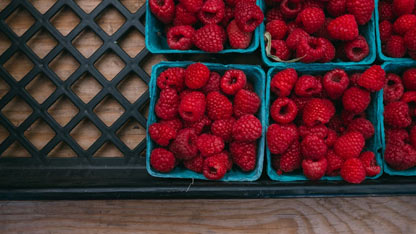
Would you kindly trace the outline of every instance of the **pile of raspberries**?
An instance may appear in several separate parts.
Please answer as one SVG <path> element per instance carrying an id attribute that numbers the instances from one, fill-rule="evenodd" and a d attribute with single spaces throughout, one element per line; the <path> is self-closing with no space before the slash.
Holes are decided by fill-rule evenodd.
<path id="1" fill-rule="evenodd" d="M 256 0 L 181 0 L 177 1 L 173 0 L 149 0 L 150 8 L 151 12 L 162 22 L 167 26 L 167 44 L 171 49 L 182 50 L 189 50 L 195 46 L 201 50 L 213 53 L 223 50 L 227 40 L 230 47 L 234 49 L 245 49 L 250 45 L 254 30 L 263 22 L 264 16 L 262 11 L 256 4 Z M 179 3 L 175 5 L 175 2 Z"/>
<path id="2" fill-rule="evenodd" d="M 400 58 L 407 55 L 416 60 L 416 0 L 383 0 L 379 2 L 378 10 L 379 8 L 379 25 L 380 39 L 382 43 L 382 50 L 385 55 L 395 58 Z"/>
<path id="3" fill-rule="evenodd" d="M 252 84 L 248 82 L 245 74 L 242 70 L 232 69 L 225 71 L 223 75 L 209 69 L 206 65 L 199 63 L 190 64 L 186 69 L 180 67 L 168 68 L 157 77 L 157 85 L 160 90 L 160 95 L 155 106 L 155 113 L 159 121 L 149 126 L 148 130 L 151 138 L 158 146 L 151 152 L 150 163 L 155 170 L 166 173 L 174 169 L 181 162 L 185 168 L 203 174 L 207 179 L 216 180 L 223 178 L 227 171 L 231 170 L 234 164 L 244 171 L 251 171 L 255 169 L 257 158 L 257 141 L 262 135 L 262 125 L 260 121 L 255 115 L 258 111 L 261 103 L 259 96 L 254 92 Z"/>
<path id="4" fill-rule="evenodd" d="M 359 34 L 359 26 L 363 26 L 369 22 L 372 16 L 375 6 L 374 0 L 265 0 L 269 7 L 269 9 L 266 14 L 266 31 L 270 33 L 271 37 L 271 54 L 284 61 L 294 58 L 306 63 L 315 63 L 313 62 L 325 63 L 337 59 L 356 62 L 360 61 L 367 57 L 370 51 L 369 46 L 365 38 Z"/>
<path id="5" fill-rule="evenodd" d="M 281 71 L 274 75 L 270 83 L 271 97 L 270 118 L 275 122 L 269 126 L 267 132 L 267 144 L 272 156 L 272 164 L 278 174 L 289 173 L 301 169 L 306 177 L 311 180 L 318 180 L 325 175 L 330 176 L 340 175 L 346 181 L 350 183 L 361 183 L 368 176 L 374 176 L 380 173 L 381 169 L 377 164 L 374 153 L 370 151 L 363 151 L 366 141 L 373 137 L 375 133 L 374 125 L 366 118 L 365 112 L 371 101 L 371 93 L 381 90 L 385 84 L 386 76 L 385 72 L 379 65 L 374 65 L 362 73 L 348 74 L 343 69 L 335 69 L 323 75 L 298 75 L 295 69 L 291 68 Z"/>
<path id="6" fill-rule="evenodd" d="M 416 166 L 416 122 L 411 120 L 416 116 L 416 68 L 410 68 L 403 73 L 401 78 L 399 75 L 391 73 L 387 74 L 387 82 L 384 88 L 384 113 L 385 133 L 386 147 L 384 155 L 384 158 L 387 164 L 392 168 L 398 170 L 405 170 Z"/>

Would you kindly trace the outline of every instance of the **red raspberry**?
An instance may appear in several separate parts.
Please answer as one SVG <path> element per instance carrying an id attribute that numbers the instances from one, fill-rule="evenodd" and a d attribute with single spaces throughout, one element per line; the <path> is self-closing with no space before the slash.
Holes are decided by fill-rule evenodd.
<path id="1" fill-rule="evenodd" d="M 363 36 L 358 36 L 357 38 L 351 41 L 345 43 L 344 48 L 345 54 L 348 59 L 352 61 L 357 62 L 362 60 L 367 57 L 370 51 L 369 46 L 366 40 Z"/>
<path id="2" fill-rule="evenodd" d="M 291 55 L 291 53 L 284 40 L 272 40 L 271 45 L 271 49 L 270 53 L 275 56 L 284 61 L 289 59 Z"/>
<path id="3" fill-rule="evenodd" d="M 225 13 L 224 17 L 221 22 L 220 25 L 224 27 L 225 29 L 229 23 L 234 19 L 234 8 L 231 7 L 227 5 L 225 7 Z"/>
<path id="4" fill-rule="evenodd" d="M 406 48 L 404 44 L 404 40 L 401 36 L 393 35 L 388 39 L 384 48 L 383 49 L 383 53 L 390 57 L 397 58 L 404 57 L 404 56 L 406 53 Z"/>
<path id="5" fill-rule="evenodd" d="M 306 8 L 304 9 L 297 15 L 296 22 L 300 27 L 304 29 L 307 33 L 312 34 L 316 32 L 324 25 L 325 21 L 325 15 L 323 10 L 319 8 L 315 7 L 309 7 L 311 8 Z"/>
<path id="6" fill-rule="evenodd" d="M 298 27 L 295 21 L 292 21 L 287 23 L 288 34 L 292 33 L 295 29 L 298 29 Z"/>
<path id="7" fill-rule="evenodd" d="M 284 18 L 281 12 L 279 7 L 275 7 L 267 11 L 266 16 L 266 23 L 270 22 L 274 20 L 284 20 Z"/>
<path id="8" fill-rule="evenodd" d="M 301 40 L 299 42 L 296 49 L 296 57 L 299 58 L 303 58 L 299 61 L 306 63 L 312 63 L 321 60 L 324 55 L 324 47 L 323 45 L 324 43 L 322 38 L 307 37 L 309 38 L 304 38 Z"/>
<path id="9" fill-rule="evenodd" d="M 294 124 L 284 125 L 275 124 L 271 124 L 268 128 L 267 133 L 267 145 L 269 149 L 272 154 L 281 154 L 285 152 L 296 138 L 297 138 L 298 133 L 297 132 L 296 126 Z"/>
<path id="10" fill-rule="evenodd" d="M 218 153 L 222 152 L 224 148 L 224 142 L 221 137 L 209 134 L 202 134 L 197 138 L 196 143 L 197 146 L 199 151 L 201 152 L 201 156 L 206 157 L 208 157 Z"/>
<path id="11" fill-rule="evenodd" d="M 179 97 L 175 89 L 167 88 L 165 89 L 164 89 L 160 92 L 160 96 L 155 106 L 155 113 L 157 117 L 168 120 L 176 117 L 178 113 Z"/>
<path id="12" fill-rule="evenodd" d="M 314 98 L 307 102 L 303 110 L 303 114 L 302 118 L 305 125 L 310 127 L 314 126 L 318 124 L 325 124 L 329 122 L 329 121 L 335 113 L 335 108 L 331 101 L 327 100 L 329 99 L 324 99 Z"/>
<path id="13" fill-rule="evenodd" d="M 175 136 L 177 132 L 181 129 L 182 129 L 183 125 L 181 120 L 178 118 L 174 118 L 176 119 L 166 120 L 162 120 L 164 119 L 160 120 L 161 125 L 162 124 L 165 124 L 169 126 L 175 130 Z"/>
<path id="14" fill-rule="evenodd" d="M 306 104 L 310 99 L 310 98 L 301 97 L 297 97 L 297 96 L 293 94 L 291 97 L 291 98 L 295 103 L 298 109 L 298 114 L 299 116 L 302 115 L 303 111 L 303 109 Z"/>
<path id="15" fill-rule="evenodd" d="M 413 146 L 411 147 L 415 147 L 416 145 L 416 124 L 414 127 L 413 125 L 410 129 L 409 134 L 410 144 Z"/>
<path id="16" fill-rule="evenodd" d="M 198 12 L 201 8 L 203 4 L 203 0 L 180 0 L 179 2 L 190 12 L 194 13 Z"/>
<path id="17" fill-rule="evenodd" d="M 322 124 L 321 125 L 317 125 L 312 127 L 304 126 L 306 125 L 301 125 L 299 128 L 299 136 L 303 138 L 309 135 L 314 135 L 319 137 L 320 138 L 324 139 L 327 135 L 328 134 L 328 130 L 326 126 Z"/>
<path id="18" fill-rule="evenodd" d="M 184 167 L 190 170 L 198 173 L 202 173 L 203 169 L 204 162 L 204 158 L 200 155 L 197 156 L 189 160 L 183 161 Z"/>
<path id="19" fill-rule="evenodd" d="M 181 25 L 177 26 L 170 27 L 167 33 L 167 41 L 169 48 L 177 50 L 189 50 L 193 45 L 192 41 L 191 39 L 195 32 L 194 28 L 192 26 L 186 25 Z"/>
<path id="20" fill-rule="evenodd" d="M 226 71 L 221 79 L 220 83 L 220 87 L 221 89 L 225 94 L 232 95 L 236 94 L 239 90 L 245 87 L 247 81 L 246 76 L 243 71 L 235 69 L 231 69 Z"/>
<path id="21" fill-rule="evenodd" d="M 202 50 L 206 52 L 215 53 L 220 51 L 223 50 L 223 46 L 225 42 L 226 38 L 226 34 L 223 28 L 215 24 L 207 24 L 197 30 L 192 38 L 192 40 L 195 46 Z"/>
<path id="22" fill-rule="evenodd" d="M 364 118 L 359 118 L 352 120 L 350 124 L 349 123 L 347 131 L 353 131 L 360 132 L 366 140 L 367 140 L 374 136 L 375 130 L 373 124 L 368 120 Z"/>
<path id="23" fill-rule="evenodd" d="M 377 165 L 377 161 L 376 161 L 374 153 L 370 151 L 369 151 L 361 153 L 359 158 L 361 161 L 364 167 L 366 172 L 366 176 L 372 177 L 378 175 L 381 171 L 381 167 Z"/>
<path id="24" fill-rule="evenodd" d="M 235 120 L 234 118 L 228 118 L 230 119 L 226 119 L 216 120 L 214 121 L 211 126 L 211 130 L 212 134 L 213 134 L 220 137 L 226 142 L 230 142 L 232 139 L 232 130 Z"/>
<path id="25" fill-rule="evenodd" d="M 404 36 L 406 32 L 410 30 L 411 28 L 416 27 L 416 15 L 410 14 L 405 14 L 407 15 L 403 15 L 400 17 L 395 21 L 393 26 L 394 32 L 400 35 Z"/>
<path id="26" fill-rule="evenodd" d="M 235 49 L 244 49 L 248 47 L 250 45 L 253 32 L 245 32 L 239 29 L 237 25 L 235 19 L 228 24 L 227 29 L 227 33 L 229 42 L 231 47 Z"/>
<path id="27" fill-rule="evenodd" d="M 174 67 L 176 68 L 169 68 L 161 73 L 158 77 L 157 80 L 157 86 L 161 89 L 171 88 L 174 89 L 179 92 L 183 90 L 184 86 L 184 83 L 185 69 L 178 67 Z"/>
<path id="28" fill-rule="evenodd" d="M 379 29 L 380 37 L 381 42 L 385 42 L 390 38 L 393 33 L 393 26 L 389 21 L 385 20 L 386 21 L 382 21 L 379 25 Z"/>
<path id="29" fill-rule="evenodd" d="M 332 150 L 329 150 L 326 157 L 327 159 L 328 164 L 327 168 L 326 173 L 328 176 L 338 176 L 340 172 L 342 166 L 344 162 L 344 159 L 338 155 Z"/>
<path id="30" fill-rule="evenodd" d="M 336 50 L 334 46 L 329 40 L 324 38 L 321 38 L 319 39 L 322 44 L 323 54 L 322 58 L 317 62 L 326 63 L 331 61 L 335 58 Z"/>
<path id="31" fill-rule="evenodd" d="M 285 172 L 288 173 L 300 168 L 302 159 L 299 142 L 296 139 L 287 150 L 280 157 L 278 171 L 277 173 Z"/>
<path id="32" fill-rule="evenodd" d="M 271 106 L 270 111 L 270 115 L 275 122 L 282 124 L 287 124 L 292 122 L 296 118 L 298 111 L 297 107 L 294 101 L 288 98 L 284 97 L 283 98 L 279 98 L 275 100 Z"/>
<path id="33" fill-rule="evenodd" d="M 332 147 L 336 141 L 338 137 L 338 135 L 334 130 L 330 129 L 328 129 L 328 133 L 326 137 L 324 138 L 325 142 L 326 143 L 328 147 Z"/>
<path id="34" fill-rule="evenodd" d="M 415 166 L 416 166 L 416 151 L 412 146 L 408 144 L 398 145 L 391 144 L 387 144 L 386 149 L 384 154 L 384 158 L 387 164 L 391 167 L 397 170 L 406 170 Z"/>
<path id="35" fill-rule="evenodd" d="M 246 114 L 254 114 L 257 112 L 260 105 L 260 99 L 255 92 L 252 92 L 244 89 L 240 89 L 242 90 L 238 91 L 234 98 L 234 102 L 233 109 L 234 115 L 238 118 Z"/>
<path id="36" fill-rule="evenodd" d="M 229 118 L 232 116 L 233 110 L 233 106 L 230 100 L 225 96 L 218 92 L 212 92 L 207 95 L 207 109 L 206 107 L 208 117 L 213 120 L 224 119 Z"/>
<path id="37" fill-rule="evenodd" d="M 342 120 L 343 124 L 347 126 L 348 125 L 355 119 L 360 118 L 366 118 L 366 116 L 365 112 L 356 113 L 344 110 L 343 109 L 340 116 L 341 118 L 341 122 Z"/>
<path id="38" fill-rule="evenodd" d="M 396 101 L 400 100 L 404 92 L 404 86 L 403 86 L 401 78 L 397 75 L 392 73 L 390 73 L 386 75 L 386 83 L 383 89 L 383 99 L 385 103 Z"/>
<path id="39" fill-rule="evenodd" d="M 303 172 L 305 176 L 306 177 L 311 180 L 318 180 L 324 176 L 327 169 L 328 163 L 326 158 L 324 157 L 319 160 L 320 161 L 315 161 L 308 159 L 303 160 L 302 162 L 302 166 Z"/>
<path id="40" fill-rule="evenodd" d="M 413 11 L 415 4 L 415 0 L 393 0 L 393 11 L 396 16 L 400 16 L 406 14 L 411 14 Z"/>
<path id="41" fill-rule="evenodd" d="M 151 139 L 161 146 L 165 146 L 169 145 L 170 141 L 176 137 L 176 131 L 170 126 L 166 124 L 156 123 L 151 124 L 148 129 Z"/>
<path id="42" fill-rule="evenodd" d="M 257 146 L 255 142 L 232 142 L 230 145 L 230 152 L 234 163 L 243 171 L 251 171 L 255 169 L 257 158 Z"/>
<path id="43" fill-rule="evenodd" d="M 295 94 L 301 97 L 310 97 L 317 94 L 321 93 L 322 87 L 322 85 L 320 81 L 315 77 L 311 75 L 302 75 L 297 81 L 295 87 Z"/>
<path id="44" fill-rule="evenodd" d="M 407 70 L 403 73 L 403 84 L 407 91 L 408 90 L 416 90 L 416 68 L 411 68 Z"/>
<path id="45" fill-rule="evenodd" d="M 318 37 L 327 39 L 331 41 L 332 39 L 329 34 L 327 28 L 327 27 L 329 24 L 333 19 L 331 18 L 325 18 L 325 22 L 321 27 L 315 34 L 314 32 L 315 37 Z"/>
<path id="46" fill-rule="evenodd" d="M 280 6 L 280 10 L 284 18 L 287 20 L 296 18 L 297 15 L 301 12 L 302 8 L 302 3 L 299 1 L 295 2 L 290 0 L 282 0 Z"/>
<path id="47" fill-rule="evenodd" d="M 197 136 L 194 129 L 190 128 L 186 128 L 181 130 L 177 133 L 175 140 L 170 144 L 169 149 L 175 156 L 177 159 L 184 160 L 189 160 L 197 156 L 198 150 L 197 146 L 196 145 Z"/>
<path id="48" fill-rule="evenodd" d="M 415 27 L 406 32 L 406 33 L 404 37 L 404 42 L 407 49 L 411 51 L 415 51 L 416 49 L 416 27 Z"/>
<path id="49" fill-rule="evenodd" d="M 180 100 L 184 99 L 182 98 L 184 97 L 188 94 L 195 91 L 196 90 L 187 89 L 183 90 L 179 95 L 180 95 Z"/>
<path id="50" fill-rule="evenodd" d="M 345 128 L 344 123 L 342 119 L 339 115 L 334 115 L 331 119 L 327 126 L 328 126 L 328 128 L 333 130 L 337 133 L 341 133 L 345 131 Z"/>
<path id="51" fill-rule="evenodd" d="M 292 90 L 295 85 L 298 78 L 298 76 L 296 70 L 292 68 L 288 68 L 275 74 L 272 79 L 270 83 L 270 85 L 271 91 L 279 97 L 285 97 L 289 96 Z"/>
<path id="52" fill-rule="evenodd" d="M 326 73 L 323 79 L 323 87 L 326 92 L 331 99 L 337 99 L 341 97 L 346 89 L 347 89 L 349 84 L 349 80 L 348 76 L 344 70 L 340 69 L 335 69 L 331 71 Z"/>
<path id="53" fill-rule="evenodd" d="M 182 5 L 184 4 L 178 3 L 180 4 L 176 5 L 175 12 L 175 16 L 173 20 L 173 25 L 177 26 L 178 25 L 193 25 L 198 22 L 198 20 L 195 13 L 190 12 Z"/>
<path id="54" fill-rule="evenodd" d="M 302 140 L 301 145 L 301 150 L 302 154 L 305 159 L 316 160 L 318 160 L 326 156 L 327 152 L 327 146 L 324 140 L 316 135 L 309 134 L 311 135 L 308 135 Z"/>
<path id="55" fill-rule="evenodd" d="M 348 41 L 353 40 L 359 36 L 358 26 L 354 16 L 349 14 L 348 14 L 336 18 L 330 22 L 327 28 L 330 36 L 331 36 L 331 38 L 344 41 Z"/>
<path id="56" fill-rule="evenodd" d="M 360 160 L 356 158 L 351 158 L 347 160 L 346 160 L 342 166 L 341 171 L 340 173 L 342 178 L 346 181 L 350 183 L 358 184 L 365 180 L 366 174 L 365 168 Z"/>
<path id="57" fill-rule="evenodd" d="M 355 73 L 351 75 L 350 76 L 350 85 L 353 86 L 358 86 L 358 81 L 361 76 L 361 73 Z"/>
<path id="58" fill-rule="evenodd" d="M 386 20 L 389 21 L 393 21 L 395 17 L 394 18 L 393 10 L 393 6 L 390 0 L 389 2 L 386 1 L 380 1 L 378 6 L 379 14 L 379 20 L 382 21 Z"/>
<path id="59" fill-rule="evenodd" d="M 221 22 L 225 15 L 225 5 L 223 1 L 221 0 L 206 0 L 198 13 L 198 17 L 200 21 L 204 24 L 217 24 Z"/>
<path id="60" fill-rule="evenodd" d="M 185 128 L 192 128 L 194 129 L 196 134 L 199 135 L 206 130 L 210 128 L 211 124 L 211 120 L 205 115 L 198 121 L 194 122 L 185 122 L 184 125 Z"/>
<path id="61" fill-rule="evenodd" d="M 309 38 L 310 36 L 309 34 L 302 29 L 298 28 L 297 28 L 290 32 L 286 40 L 286 43 L 289 49 L 294 50 L 296 49 L 301 40 L 302 40 L 305 38 Z"/>
<path id="62" fill-rule="evenodd" d="M 342 99 L 342 103 L 345 110 L 357 114 L 362 112 L 366 110 L 371 101 L 370 93 L 367 91 L 357 87 L 351 87 L 345 91 L 343 96 Z"/>
<path id="63" fill-rule="evenodd" d="M 358 81 L 358 85 L 359 85 L 364 88 L 365 88 L 371 92 L 378 91 L 382 89 L 385 83 L 386 74 L 384 70 L 378 65 L 373 65 L 363 73 Z"/>
<path id="64" fill-rule="evenodd" d="M 209 157 L 204 160 L 203 169 L 203 173 L 206 178 L 212 180 L 218 180 L 222 178 L 223 178 L 227 171 L 227 162 L 223 161 L 219 158 L 217 157 Z"/>
<path id="65" fill-rule="evenodd" d="M 405 102 L 409 107 L 409 115 L 413 117 L 416 113 L 415 114 L 416 97 L 416 91 L 407 91 L 409 92 L 405 92 L 401 98 L 400 101 Z"/>
<path id="66" fill-rule="evenodd" d="M 157 148 L 152 150 L 150 157 L 150 165 L 156 170 L 160 172 L 166 173 L 172 171 L 176 164 L 175 159 L 173 153 L 165 149 L 161 148 Z"/>
<path id="67" fill-rule="evenodd" d="M 174 16 L 175 12 L 175 4 L 173 0 L 149 0 L 149 4 L 151 12 L 162 22 L 165 24 L 169 24 L 172 20 Z"/>
<path id="68" fill-rule="evenodd" d="M 372 16 L 375 7 L 375 3 L 374 0 L 348 0 L 346 5 L 348 13 L 354 15 L 356 20 L 359 25 L 364 25 L 368 22 L 369 22 Z"/>
<path id="69" fill-rule="evenodd" d="M 206 94 L 207 94 L 214 91 L 220 91 L 220 84 L 221 76 L 216 72 L 211 72 L 208 80 L 205 86 L 203 88 L 202 86 L 202 91 Z"/>
<path id="70" fill-rule="evenodd" d="M 329 2 L 325 0 L 304 0 L 303 3 L 303 8 L 315 7 L 323 9 L 325 8 L 325 2 Z M 302 0 L 298 0 L 298 2 L 302 2 Z"/>
<path id="71" fill-rule="evenodd" d="M 205 95 L 203 93 L 194 91 L 188 94 L 183 97 L 179 105 L 179 113 L 183 120 L 190 122 L 195 122 L 201 119 L 205 111 L 206 105 Z"/>
<path id="72" fill-rule="evenodd" d="M 232 131 L 233 138 L 237 141 L 252 141 L 256 140 L 261 137 L 262 133 L 262 125 L 259 119 L 258 119 L 253 115 L 245 115 L 241 117 L 234 123 Z"/>
<path id="73" fill-rule="evenodd" d="M 365 140 L 362 134 L 358 132 L 350 131 L 352 132 L 348 132 L 341 136 L 337 139 L 334 145 L 334 149 L 335 153 L 345 159 L 354 158 L 358 157 L 363 149 L 365 145 Z"/>
<path id="74" fill-rule="evenodd" d="M 201 63 L 193 63 L 186 68 L 185 73 L 185 84 L 188 88 L 193 89 L 199 89 L 203 87 L 207 82 L 209 78 L 210 74 L 209 68 L 205 65 Z"/>
<path id="75" fill-rule="evenodd" d="M 347 5 L 346 6 L 347 0 L 330 0 L 332 1 L 328 1 L 326 8 L 327 12 L 333 17 L 338 17 L 345 14 Z"/>
<path id="76" fill-rule="evenodd" d="M 230 171 L 232 168 L 233 164 L 231 156 L 229 152 L 225 151 L 222 152 L 218 154 L 216 154 L 210 157 L 215 157 L 222 161 L 224 161 L 226 165 L 227 169 L 227 171 Z"/>
<path id="77" fill-rule="evenodd" d="M 393 127 L 403 128 L 409 126 L 411 123 L 411 118 L 409 114 L 409 107 L 405 102 L 399 101 L 397 102 L 392 102 L 388 104 L 384 107 L 384 122 L 389 125 Z"/>
<path id="78" fill-rule="evenodd" d="M 386 127 L 385 131 L 385 135 L 386 145 L 395 145 L 400 146 L 404 144 L 409 142 L 409 135 L 406 129 L 387 129 Z"/>
<path id="79" fill-rule="evenodd" d="M 263 12 L 262 11 L 259 6 L 247 1 L 239 1 L 236 5 L 234 10 L 234 14 L 236 22 L 238 26 L 242 31 L 247 32 L 251 32 L 255 30 L 262 22 L 264 18 Z"/>
<path id="80" fill-rule="evenodd" d="M 282 20 L 272 20 L 266 24 L 266 31 L 270 33 L 273 40 L 282 40 L 285 38 L 288 29 L 286 23 Z"/>

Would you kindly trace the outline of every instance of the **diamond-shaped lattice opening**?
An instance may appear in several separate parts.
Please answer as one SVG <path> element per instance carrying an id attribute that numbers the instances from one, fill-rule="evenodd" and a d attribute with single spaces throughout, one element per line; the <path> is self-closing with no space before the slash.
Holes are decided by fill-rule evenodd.
<path id="1" fill-rule="evenodd" d="M 56 158 L 70 158 L 77 157 L 77 154 L 64 142 L 60 142 L 48 153 L 47 157 Z"/>
<path id="2" fill-rule="evenodd" d="M 45 14 L 57 1 L 58 0 L 29 0 L 32 4 L 41 14 Z"/>
<path id="3" fill-rule="evenodd" d="M 93 157 L 100 158 L 100 157 L 105 158 L 112 158 L 123 157 L 123 155 L 119 149 L 113 144 L 110 142 L 105 142 L 93 155 Z"/>
<path id="4" fill-rule="evenodd" d="M 19 51 L 19 52 L 15 53 L 3 66 L 16 81 L 20 81 L 23 77 L 31 71 L 34 66 L 34 64 L 28 59 L 26 55 Z"/>
<path id="5" fill-rule="evenodd" d="M 5 21 L 15 34 L 20 37 L 21 36 L 35 23 L 35 19 L 33 17 L 27 10 L 22 7 L 20 7 L 12 13 Z"/>
<path id="6" fill-rule="evenodd" d="M 85 103 L 89 102 L 101 91 L 102 87 L 96 80 L 93 76 L 88 73 L 84 73 L 72 86 L 72 89 L 75 94 Z"/>
<path id="7" fill-rule="evenodd" d="M 41 119 L 37 119 L 24 133 L 24 136 L 39 150 L 41 150 L 55 135 L 55 133 L 51 128 L 45 121 Z"/>
<path id="8" fill-rule="evenodd" d="M 65 6 L 59 10 L 52 18 L 51 20 L 51 24 L 64 36 L 66 36 L 80 23 L 80 19 L 69 7 Z"/>
<path id="9" fill-rule="evenodd" d="M 91 13 L 102 1 L 103 0 L 75 0 L 75 1 L 80 8 L 84 10 L 87 14 Z"/>
<path id="10" fill-rule="evenodd" d="M 131 103 L 133 103 L 140 97 L 148 90 L 148 85 L 134 73 L 131 73 L 125 77 L 120 83 L 118 86 L 118 88 L 122 95 Z"/>
<path id="11" fill-rule="evenodd" d="M 111 6 L 106 9 L 96 18 L 96 22 L 107 34 L 111 36 L 112 35 L 124 24 L 126 20 L 123 15 L 121 15 L 119 11 L 115 8 Z"/>
<path id="12" fill-rule="evenodd" d="M 103 43 L 103 42 L 91 29 L 87 28 L 78 35 L 72 42 L 74 46 L 85 58 L 89 58 Z"/>
<path id="13" fill-rule="evenodd" d="M 33 52 L 41 58 L 43 58 L 58 44 L 56 40 L 50 35 L 50 33 L 43 29 L 39 31 L 27 42 L 27 45 L 31 48 Z"/>
<path id="14" fill-rule="evenodd" d="M 2 11 L 4 9 L 10 4 L 11 0 L 1 0 L 0 3 L 0 11 Z"/>
<path id="15" fill-rule="evenodd" d="M 70 133 L 71 137 L 75 140 L 82 149 L 86 150 L 101 136 L 101 132 L 100 131 L 91 121 L 87 119 L 83 119 Z"/>
<path id="16" fill-rule="evenodd" d="M 125 66 L 125 65 L 124 61 L 119 58 L 113 51 L 105 53 L 102 57 L 100 57 L 94 65 L 97 69 L 107 80 L 111 81 Z"/>
<path id="17" fill-rule="evenodd" d="M 145 72 L 150 75 L 153 65 L 154 65 L 162 61 L 167 61 L 167 60 L 164 55 L 160 54 L 148 54 L 150 55 L 146 56 L 144 60 L 140 62 L 139 66 L 142 67 Z"/>
<path id="18" fill-rule="evenodd" d="M 0 99 L 7 94 L 10 89 L 9 85 L 6 83 L 2 77 L 0 77 Z"/>
<path id="19" fill-rule="evenodd" d="M 99 118 L 108 126 L 110 126 L 124 113 L 124 109 L 114 98 L 110 96 L 106 96 L 95 108 L 94 111 Z"/>
<path id="20" fill-rule="evenodd" d="M 0 156 L 2 157 L 13 158 L 22 158 L 31 157 L 30 153 L 18 142 L 16 141 L 8 147 Z"/>
<path id="21" fill-rule="evenodd" d="M 10 39 L 7 36 L 0 32 L 0 55 L 2 54 L 10 47 L 11 43 Z"/>
<path id="22" fill-rule="evenodd" d="M 0 145 L 9 135 L 9 133 L 6 129 L 6 128 L 1 125 L 0 126 Z"/>
<path id="23" fill-rule="evenodd" d="M 135 13 L 145 2 L 145 0 L 120 0 L 120 1 L 131 13 Z"/>
<path id="24" fill-rule="evenodd" d="M 9 120 L 13 125 L 18 126 L 22 123 L 31 115 L 33 111 L 31 107 L 21 98 L 19 96 L 15 97 L 6 105 L 6 107 L 5 105 L 1 111 L 5 117 L 9 119 Z"/>
<path id="25" fill-rule="evenodd" d="M 48 110 L 48 112 L 61 126 L 65 126 L 68 122 L 70 122 L 75 115 L 79 112 L 78 108 L 65 96 L 61 96 Z"/>
<path id="26" fill-rule="evenodd" d="M 49 65 L 49 66 L 53 72 L 54 71 L 56 75 L 64 81 L 70 76 L 78 69 L 80 65 L 76 59 L 67 51 L 63 51 L 55 57 Z"/>
<path id="27" fill-rule="evenodd" d="M 26 89 L 29 93 L 37 102 L 41 104 L 56 90 L 56 86 L 42 73 L 38 75 L 26 86 Z"/>
<path id="28" fill-rule="evenodd" d="M 146 135 L 146 129 L 142 126 L 137 121 L 133 119 L 129 119 L 117 132 L 117 135 L 124 144 L 132 150 L 140 143 L 145 139 Z"/>
<path id="29" fill-rule="evenodd" d="M 129 30 L 127 34 L 123 35 L 123 36 L 119 41 L 118 43 L 121 48 L 132 58 L 133 58 L 141 51 L 145 48 L 145 38 L 137 29 L 133 28 Z"/>

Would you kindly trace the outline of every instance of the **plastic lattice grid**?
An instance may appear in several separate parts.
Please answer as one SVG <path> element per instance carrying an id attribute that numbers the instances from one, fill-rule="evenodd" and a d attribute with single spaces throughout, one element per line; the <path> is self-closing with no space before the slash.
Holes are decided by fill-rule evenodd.
<path id="1" fill-rule="evenodd" d="M 118 1 L 112 0 L 92 1 L 16 0 L 0 2 L 0 81 L 0 168 L 54 167 L 77 168 L 103 167 L 108 168 L 123 168 L 144 166 L 145 134 L 146 118 L 144 113 L 149 99 L 147 87 L 150 77 L 143 67 L 151 54 L 143 47 L 126 49 L 135 37 L 144 37 L 144 20 L 145 8 L 139 5 L 145 1 Z M 144 86 L 139 91 L 131 89 L 132 85 Z M 65 149 L 66 153 L 60 154 L 59 149 Z M 126 92 L 135 94 L 127 96 Z M 85 85 L 90 85 L 87 91 Z"/>

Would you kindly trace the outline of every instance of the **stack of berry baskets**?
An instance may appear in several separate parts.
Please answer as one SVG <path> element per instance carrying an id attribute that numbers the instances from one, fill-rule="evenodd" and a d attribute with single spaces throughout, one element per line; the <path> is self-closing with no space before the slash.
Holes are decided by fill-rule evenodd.
<path id="1" fill-rule="evenodd" d="M 384 85 L 385 79 L 385 73 L 378 64 L 373 66 L 358 66 L 346 68 L 323 66 L 310 66 L 299 68 L 275 67 L 269 70 L 267 77 L 266 94 L 266 107 L 269 114 L 267 121 L 266 140 L 267 174 L 272 180 L 281 181 L 324 180 L 344 180 L 350 183 L 360 183 L 365 179 L 375 179 L 381 176 L 383 163 L 380 151 L 382 147 L 380 135 L 383 131 L 382 116 L 383 95 L 381 89 Z"/>
<path id="2" fill-rule="evenodd" d="M 376 0 L 376 19 L 375 17 L 376 29 L 377 53 L 380 60 L 387 62 L 399 62 L 397 63 L 412 61 L 416 60 L 416 2 L 413 0 L 404 0 L 396 1 Z M 411 4 L 415 4 L 414 8 Z"/>
<path id="3" fill-rule="evenodd" d="M 150 106 L 147 127 L 147 136 L 146 167 L 149 174 L 156 177 L 175 178 L 210 179 L 225 181 L 256 181 L 262 174 L 264 156 L 266 119 L 265 108 L 265 73 L 259 66 L 241 65 L 225 65 L 208 63 L 176 62 L 161 62 L 153 67 L 150 85 Z M 177 107 L 162 105 L 160 86 L 168 86 L 173 88 L 162 88 L 165 93 L 174 88 L 181 91 L 172 94 L 178 102 Z M 160 128 L 164 125 L 174 121 L 179 122 L 178 133 L 168 137 L 168 130 Z M 203 115 L 200 121 L 192 122 L 183 120 L 198 115 Z M 162 115 L 176 115 L 175 120 L 161 120 Z M 203 107 L 204 113 L 198 110 Z M 206 81 L 206 73 L 210 76 Z M 205 104 L 200 104 L 199 98 Z M 163 94 L 167 100 L 168 95 Z M 188 87 L 197 88 L 192 90 Z M 188 155 L 192 156 L 189 161 Z M 199 131 L 192 133 L 188 131 Z M 163 154 L 169 157 L 161 156 Z"/>
<path id="4" fill-rule="evenodd" d="M 292 63 L 296 66 L 303 66 L 307 64 L 319 64 L 344 66 L 357 65 L 370 65 L 375 61 L 376 57 L 374 0 L 338 1 L 299 1 L 283 0 L 279 1 L 269 0 L 262 0 L 262 8 L 265 15 L 265 21 L 260 27 L 260 34 L 261 54 L 264 63 L 269 66 L 277 66 Z"/>
<path id="5" fill-rule="evenodd" d="M 260 24 L 263 22 L 264 15 L 260 7 L 260 0 L 234 1 L 236 0 L 182 0 L 178 1 L 172 0 L 148 0 L 146 3 L 146 10 L 145 43 L 148 50 L 153 53 L 246 53 L 255 51 L 259 45 Z"/>
<path id="6" fill-rule="evenodd" d="M 416 92 L 416 61 L 407 61 L 402 63 L 391 62 L 387 62 L 382 65 L 387 74 L 387 81 L 386 86 L 383 91 L 384 93 L 384 106 L 382 106 L 384 114 L 384 131 L 381 136 L 383 149 L 384 161 L 384 170 L 388 175 L 411 176 L 416 176 L 416 129 L 414 119 L 415 114 Z"/>

